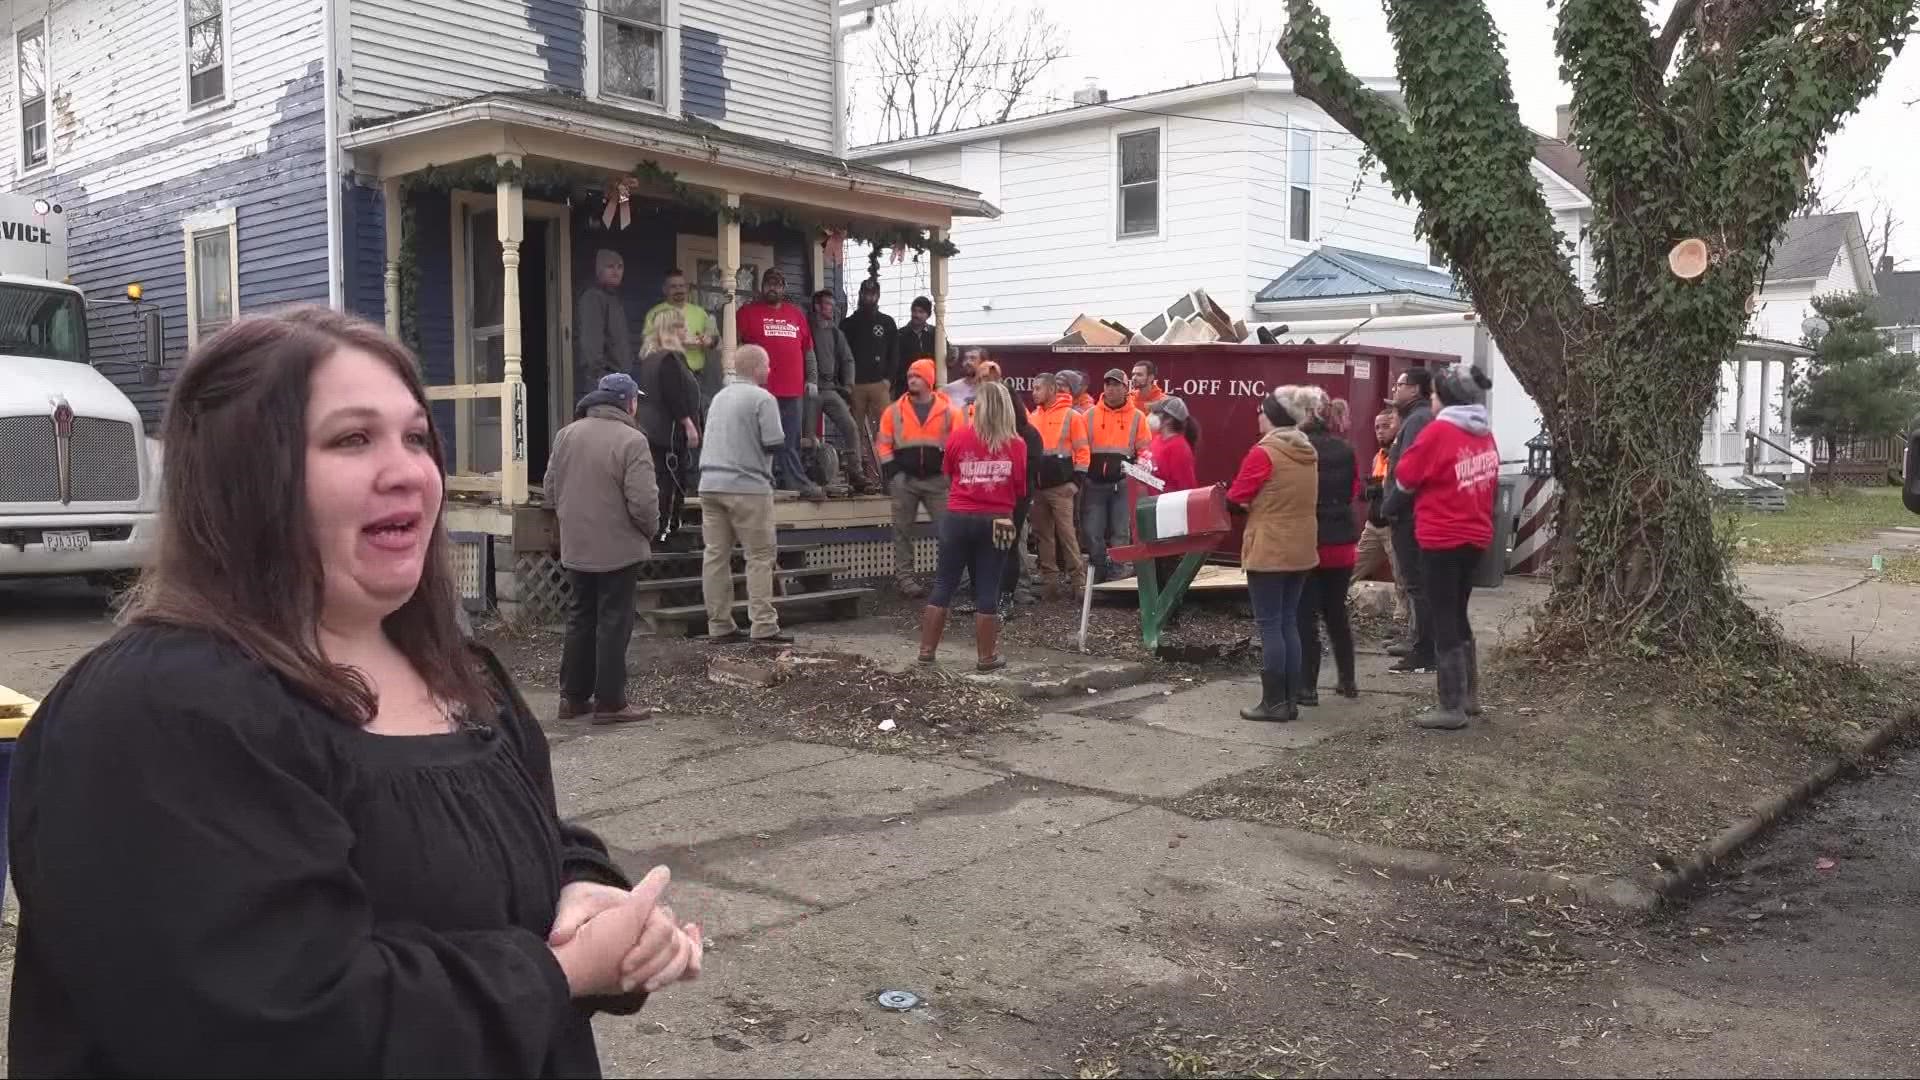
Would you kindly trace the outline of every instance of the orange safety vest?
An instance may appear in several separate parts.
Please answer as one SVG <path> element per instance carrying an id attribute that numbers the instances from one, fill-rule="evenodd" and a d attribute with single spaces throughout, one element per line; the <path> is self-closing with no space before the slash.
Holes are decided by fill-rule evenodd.
<path id="1" fill-rule="evenodd" d="M 1086 474 L 1090 464 L 1090 453 L 1085 416 L 1074 410 L 1069 396 L 1062 392 L 1047 406 L 1030 414 L 1031 421 L 1041 433 L 1043 444 L 1042 460 L 1039 467 L 1039 487 L 1046 488 L 1071 481 L 1075 474 Z"/>
<path id="2" fill-rule="evenodd" d="M 1091 454 L 1089 474 L 1091 479 L 1102 482 L 1114 482 L 1122 478 L 1121 465 L 1123 461 L 1137 459 L 1152 441 L 1144 414 L 1128 405 L 1113 410 L 1103 400 L 1086 414 Z"/>
<path id="3" fill-rule="evenodd" d="M 1383 482 L 1388 474 L 1389 462 L 1389 456 L 1385 448 L 1377 451 L 1373 465 L 1372 478 L 1377 482 Z"/>
<path id="4" fill-rule="evenodd" d="M 944 448 L 955 427 L 956 412 L 945 394 L 936 391 L 926 421 L 921 421 L 911 402 L 911 395 L 905 395 L 883 412 L 878 437 L 875 442 L 876 455 L 883 466 L 894 463 L 897 456 L 901 471 L 918 478 L 940 475 Z"/>

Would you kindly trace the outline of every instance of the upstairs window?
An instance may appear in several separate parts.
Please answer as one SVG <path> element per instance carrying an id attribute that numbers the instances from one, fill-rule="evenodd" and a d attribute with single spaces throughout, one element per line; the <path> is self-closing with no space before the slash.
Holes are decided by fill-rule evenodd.
<path id="1" fill-rule="evenodd" d="M 1311 242 L 1313 219 L 1314 161 L 1315 154 L 1313 132 L 1295 129 L 1291 132 L 1289 162 L 1290 212 L 1289 239 L 1296 241 Z"/>
<path id="2" fill-rule="evenodd" d="M 668 21 L 667 0 L 601 0 L 599 27 L 599 87 L 602 93 L 658 105 L 666 104 Z"/>
<path id="3" fill-rule="evenodd" d="M 1447 268 L 1447 260 L 1437 241 L 1430 239 L 1428 243 L 1427 254 L 1427 263 L 1430 268 L 1443 269 Z"/>
<path id="4" fill-rule="evenodd" d="M 1155 128 L 1119 135 L 1118 142 L 1118 236 L 1122 238 L 1157 235 L 1160 227 L 1160 179 L 1161 173 L 1160 130 Z"/>
<path id="5" fill-rule="evenodd" d="M 186 39 L 189 107 L 197 107 L 225 101 L 227 92 L 226 0 L 186 0 Z"/>
<path id="6" fill-rule="evenodd" d="M 31 169 L 48 164 L 47 100 L 49 77 L 46 25 L 44 21 L 19 32 L 16 39 L 16 49 L 21 141 L 20 160 L 22 169 Z"/>

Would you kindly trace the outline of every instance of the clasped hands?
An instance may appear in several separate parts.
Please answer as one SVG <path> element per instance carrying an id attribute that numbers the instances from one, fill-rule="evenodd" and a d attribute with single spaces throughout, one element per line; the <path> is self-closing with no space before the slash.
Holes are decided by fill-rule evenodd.
<path id="1" fill-rule="evenodd" d="M 698 977 L 703 959 L 703 934 L 698 923 L 677 923 L 672 908 L 660 902 L 671 876 L 667 866 L 657 866 L 631 891 L 589 882 L 577 882 L 563 887 L 547 944 L 564 972 L 573 998 L 630 994 L 637 991 L 652 993 L 676 982 Z"/>

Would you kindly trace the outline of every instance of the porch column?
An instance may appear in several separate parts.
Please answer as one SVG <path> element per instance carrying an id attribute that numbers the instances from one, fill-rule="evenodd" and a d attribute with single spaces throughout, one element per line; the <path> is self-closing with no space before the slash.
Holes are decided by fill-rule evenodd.
<path id="1" fill-rule="evenodd" d="M 1759 363 L 1760 374 L 1759 397 L 1759 411 L 1756 428 L 1757 434 L 1764 438 L 1769 435 L 1768 417 L 1771 401 L 1771 359 L 1761 359 Z M 1758 460 L 1763 463 L 1773 461 L 1775 451 L 1769 446 L 1761 444 L 1756 448 Z"/>
<path id="2" fill-rule="evenodd" d="M 1793 446 L 1793 396 L 1788 392 L 1793 386 L 1793 357 L 1780 361 L 1780 445 L 1785 446 Z M 1788 463 L 1788 472 L 1793 468 L 1793 460 L 1782 453 L 1782 459 Z"/>
<path id="3" fill-rule="evenodd" d="M 806 306 L 810 313 L 812 309 L 811 293 L 827 287 L 824 243 L 816 237 L 811 245 L 810 271 L 812 279 L 812 284 Z"/>
<path id="4" fill-rule="evenodd" d="M 1711 466 L 1721 466 L 1726 464 L 1723 451 L 1724 443 L 1723 433 L 1725 428 L 1720 387 L 1724 385 L 1725 365 L 1723 365 L 1717 384 L 1709 419 L 1712 433 L 1711 439 L 1712 453 Z"/>
<path id="5" fill-rule="evenodd" d="M 401 179 L 385 178 L 382 182 L 385 250 L 384 283 L 384 325 L 389 336 L 399 339 L 401 332 L 400 289 L 400 258 L 402 249 L 403 199 Z"/>
<path id="6" fill-rule="evenodd" d="M 730 372 L 731 355 L 739 344 L 738 336 L 736 279 L 740 270 L 741 254 L 740 226 L 737 213 L 740 206 L 740 195 L 730 192 L 725 195 L 725 211 L 719 214 L 719 227 L 718 245 L 723 285 L 727 299 L 722 312 L 722 342 L 724 371 Z"/>
<path id="7" fill-rule="evenodd" d="M 934 254 L 930 260 L 931 290 L 934 308 L 936 365 L 943 378 L 947 367 L 948 330 L 947 323 L 948 260 L 944 255 Z M 937 242 L 946 236 L 947 230 L 935 228 L 929 231 L 930 237 Z"/>
<path id="8" fill-rule="evenodd" d="M 523 351 L 520 276 L 520 251 L 524 236 L 524 194 L 519 182 L 503 178 L 497 182 L 498 235 L 502 248 L 503 282 L 503 389 L 501 411 L 502 463 L 501 482 L 502 504 L 509 507 L 526 504 L 528 496 L 526 396 L 521 367 Z M 501 155 L 496 159 L 502 167 L 518 167 L 523 159 L 517 155 Z"/>
<path id="9" fill-rule="evenodd" d="M 1743 447 L 1746 429 L 1745 418 L 1747 403 L 1747 361 L 1742 357 L 1735 359 L 1736 369 L 1736 420 L 1738 432 L 1741 436 Z"/>

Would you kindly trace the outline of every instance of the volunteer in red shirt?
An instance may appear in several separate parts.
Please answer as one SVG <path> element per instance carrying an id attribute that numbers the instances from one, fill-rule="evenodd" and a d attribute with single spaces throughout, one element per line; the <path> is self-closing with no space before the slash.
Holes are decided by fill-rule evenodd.
<path id="1" fill-rule="evenodd" d="M 933 664 L 947 619 L 949 606 L 963 573 L 970 573 L 978 600 L 975 624 L 978 672 L 994 671 L 1006 665 L 997 650 L 999 620 L 994 610 L 1007 550 L 1015 537 L 1014 509 L 1027 494 L 1027 443 L 1016 431 L 1015 405 L 1002 382 L 983 382 L 976 391 L 972 424 L 957 428 L 947 443 L 943 466 L 949 485 L 946 513 L 940 525 L 937 580 L 923 615 L 919 656 L 920 663 Z"/>
<path id="2" fill-rule="evenodd" d="M 1479 716 L 1477 652 L 1468 614 L 1474 574 L 1493 539 L 1493 505 L 1498 483 L 1499 451 L 1490 430 L 1484 395 L 1492 383 L 1479 368 L 1456 365 L 1434 378 L 1433 401 L 1435 417 L 1400 457 L 1388 498 L 1390 511 L 1411 500 L 1415 517 L 1415 536 L 1433 612 L 1439 708 L 1418 720 L 1421 727 L 1451 729 L 1466 727 L 1469 717 Z"/>
<path id="3" fill-rule="evenodd" d="M 1194 453 L 1200 434 L 1198 422 L 1192 417 L 1184 400 L 1161 395 L 1147 412 L 1149 430 L 1153 437 L 1139 461 L 1165 483 L 1164 492 L 1187 490 L 1198 487 Z M 1162 584 L 1170 580 L 1183 556 L 1165 556 L 1155 560 L 1158 579 Z M 1177 608 L 1163 625 L 1168 629 L 1178 624 L 1180 613 Z M 1151 367 L 1147 361 L 1143 361 L 1134 368 L 1134 379 L 1139 382 L 1142 367 Z"/>
<path id="4" fill-rule="evenodd" d="M 738 344 L 765 348 L 769 358 L 769 372 L 765 387 L 776 399 L 786 444 L 774 460 L 780 488 L 798 492 L 811 501 L 823 501 L 825 493 L 807 477 L 799 455 L 804 400 L 807 393 L 808 372 L 813 368 L 813 342 L 807 313 L 785 298 L 786 281 L 781 270 L 771 267 L 763 274 L 760 298 L 740 308 L 737 314 Z"/>

